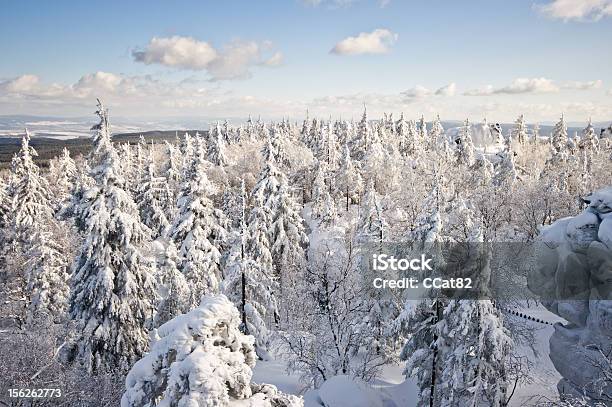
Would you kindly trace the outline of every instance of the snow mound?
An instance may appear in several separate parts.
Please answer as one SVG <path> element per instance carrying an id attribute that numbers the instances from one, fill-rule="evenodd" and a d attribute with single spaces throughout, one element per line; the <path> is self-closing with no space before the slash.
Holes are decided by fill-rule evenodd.
<path id="1" fill-rule="evenodd" d="M 389 404 L 389 400 L 383 397 L 381 393 L 371 387 L 363 381 L 347 376 L 341 375 L 330 378 L 317 391 L 316 403 L 312 403 L 315 405 L 330 407 L 384 407 L 395 404 Z"/>

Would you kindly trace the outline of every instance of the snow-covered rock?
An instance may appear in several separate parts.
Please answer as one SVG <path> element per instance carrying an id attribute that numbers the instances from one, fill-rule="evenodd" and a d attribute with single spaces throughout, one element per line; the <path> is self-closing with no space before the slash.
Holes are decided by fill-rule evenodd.
<path id="1" fill-rule="evenodd" d="M 609 356 L 612 349 L 612 300 L 612 207 L 612 187 L 608 187 L 590 194 L 584 200 L 588 207 L 576 217 L 561 219 L 541 232 L 538 267 L 529 276 L 529 287 L 544 299 L 547 308 L 568 321 L 567 325 L 555 324 L 555 331 L 550 340 L 550 357 L 555 367 L 563 377 L 558 386 L 560 394 L 585 395 L 595 401 L 610 400 L 612 396 L 612 385 L 609 379 L 612 369 Z"/>

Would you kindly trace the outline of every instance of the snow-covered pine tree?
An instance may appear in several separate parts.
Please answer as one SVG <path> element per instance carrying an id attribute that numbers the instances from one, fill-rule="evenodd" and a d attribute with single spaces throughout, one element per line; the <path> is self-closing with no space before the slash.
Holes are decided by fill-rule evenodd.
<path id="1" fill-rule="evenodd" d="M 95 126 L 94 149 L 97 165 L 90 171 L 97 184 L 86 192 L 82 211 L 86 224 L 87 235 L 79 254 L 75 260 L 69 305 L 70 316 L 79 326 L 74 356 L 80 360 L 89 372 L 94 373 L 125 371 L 147 350 L 148 342 L 147 327 L 153 316 L 156 292 L 152 271 L 139 246 L 148 240 L 147 228 L 141 223 L 136 204 L 125 188 L 125 181 L 121 176 L 119 156 L 112 145 L 108 112 L 99 100 L 97 113 L 101 122 Z"/>
<path id="2" fill-rule="evenodd" d="M 69 295 L 69 275 L 67 271 L 68 263 L 58 242 L 55 241 L 47 225 L 39 225 L 33 236 L 31 245 L 26 255 L 26 278 L 27 284 L 26 291 L 28 299 L 28 307 L 27 320 L 32 321 L 41 316 L 47 316 L 56 320 L 64 317 Z"/>
<path id="3" fill-rule="evenodd" d="M 188 173 L 194 159 L 195 154 L 196 150 L 196 142 L 193 137 L 187 131 L 182 138 L 179 148 L 182 160 L 181 165 L 181 183 L 185 181 L 185 177 Z"/>
<path id="4" fill-rule="evenodd" d="M 565 155 L 567 154 L 568 146 L 568 138 L 567 127 L 563 114 L 560 119 L 555 125 L 551 133 L 550 141 L 553 151 L 553 155 L 559 155 L 557 154 Z"/>
<path id="5" fill-rule="evenodd" d="M 162 174 L 166 179 L 169 189 L 172 193 L 170 200 L 173 208 L 180 187 L 182 167 L 180 150 L 171 143 L 166 140 L 165 145 L 166 158 L 165 163 L 162 169 Z M 170 212 L 167 212 L 167 216 L 169 216 Z"/>
<path id="6" fill-rule="evenodd" d="M 503 186 L 509 188 L 519 179 L 517 169 L 516 170 L 515 153 L 510 145 L 508 150 L 503 151 L 497 154 L 500 158 L 500 159 L 497 165 L 493 181 L 495 186 Z"/>
<path id="7" fill-rule="evenodd" d="M 27 129 L 22 139 L 21 148 L 12 161 L 11 168 L 11 180 L 9 188 L 11 199 L 11 216 L 12 228 L 11 233 L 18 243 L 26 243 L 35 225 L 42 219 L 49 219 L 53 215 L 49 200 L 49 185 L 45 178 L 40 175 L 40 171 L 32 158 L 39 154 L 29 145 L 30 135 Z"/>
<path id="8" fill-rule="evenodd" d="M 540 130 L 540 125 L 537 123 L 535 123 L 533 127 L 532 134 L 532 138 L 531 140 L 533 145 L 536 146 L 539 144 Z"/>
<path id="9" fill-rule="evenodd" d="M 242 205 L 240 226 L 236 234 L 230 251 L 230 255 L 224 273 L 223 291 L 238 308 L 241 315 L 241 331 L 245 334 L 253 335 L 255 339 L 256 352 L 260 359 L 268 359 L 269 336 L 266 321 L 268 316 L 279 314 L 275 294 L 278 285 L 272 275 L 271 267 L 261 267 L 251 256 L 251 252 L 247 249 L 250 243 L 253 247 L 258 242 L 251 242 L 246 216 L 246 210 L 247 198 L 243 180 L 241 190 Z"/>
<path id="10" fill-rule="evenodd" d="M 395 125 L 396 132 L 397 148 L 401 156 L 405 156 L 409 155 L 409 149 L 408 128 L 408 124 L 404 118 L 404 114 L 401 113 L 400 117 Z"/>
<path id="11" fill-rule="evenodd" d="M 8 186 L 5 181 L 1 176 L 0 179 L 0 243 L 4 241 L 4 236 L 7 231 L 5 229 L 7 225 L 7 220 L 9 219 L 11 207 L 11 200 L 8 193 Z"/>
<path id="12" fill-rule="evenodd" d="M 474 151 L 474 147 L 471 134 L 471 126 L 468 119 L 466 119 L 462 127 L 460 128 L 458 137 L 456 140 L 456 154 L 457 162 L 463 165 L 470 166 L 474 163 L 475 155 Z"/>
<path id="13" fill-rule="evenodd" d="M 165 251 L 164 258 L 158 268 L 158 274 L 161 285 L 161 300 L 157 309 L 154 325 L 158 327 L 177 316 L 186 312 L 190 309 L 190 300 L 191 296 L 189 283 L 183 274 L 177 267 L 180 262 L 180 258 L 176 246 L 172 240 L 169 241 Z"/>
<path id="14" fill-rule="evenodd" d="M 387 240 L 386 233 L 387 235 L 388 226 L 384 217 L 382 208 L 372 180 L 368 184 L 365 194 L 360 206 L 358 227 L 361 238 L 367 241 L 377 241 L 381 242 Z"/>
<path id="15" fill-rule="evenodd" d="M 432 124 L 432 127 L 429 134 L 429 142 L 428 146 L 430 151 L 437 151 L 439 144 L 442 143 L 442 138 L 445 134 L 445 131 L 441 123 L 440 117 L 441 116 L 437 115 Z"/>
<path id="16" fill-rule="evenodd" d="M 172 197 L 167 195 L 169 191 L 166 178 L 156 176 L 152 151 L 149 151 L 145 164 L 145 170 L 140 183 L 137 188 L 137 201 L 142 222 L 152 231 L 152 238 L 155 239 L 165 235 L 169 228 L 170 224 L 168 220 L 163 206 L 168 199 Z"/>
<path id="17" fill-rule="evenodd" d="M 312 182 L 311 196 L 312 206 L 312 216 L 320 220 L 325 210 L 326 200 L 327 195 L 329 195 L 329 189 L 326 182 L 328 176 L 327 167 L 324 162 L 317 161 L 316 165 L 316 169 L 314 178 Z"/>
<path id="18" fill-rule="evenodd" d="M 181 261 L 179 268 L 184 274 L 191 286 L 191 305 L 196 306 L 201 296 L 205 294 L 218 292 L 219 287 L 221 256 L 227 238 L 226 223 L 225 217 L 221 210 L 215 208 L 210 197 L 216 191 L 206 175 L 206 167 L 208 163 L 204 149 L 203 143 L 199 142 L 195 157 L 185 176 L 181 192 L 177 202 L 178 214 L 170 230 L 169 236 L 173 239 L 180 251 Z"/>
<path id="19" fill-rule="evenodd" d="M 300 209 L 298 205 L 290 194 L 288 183 L 284 174 L 280 179 L 279 186 L 271 210 L 271 222 L 269 232 L 272 257 L 275 265 L 276 275 L 280 278 L 281 290 L 292 281 L 295 273 L 302 266 L 305 259 L 305 253 L 304 248 L 308 242 L 308 238 L 305 232 L 304 221 L 300 213 Z"/>
<path id="20" fill-rule="evenodd" d="M 363 159 L 370 146 L 370 141 L 372 134 L 370 125 L 368 119 L 367 112 L 367 108 L 364 107 L 363 115 L 357 126 L 355 137 L 353 141 L 352 155 L 359 160 Z"/>
<path id="21" fill-rule="evenodd" d="M 507 404 L 508 373 L 506 367 L 506 360 L 512 346 L 512 341 L 507 330 L 503 325 L 503 318 L 500 312 L 489 299 L 451 299 L 445 306 L 442 317 L 436 326 L 437 341 L 436 348 L 439 353 L 437 363 L 440 374 L 439 383 L 435 388 L 433 396 L 436 405 L 447 407 L 462 405 L 479 405 L 502 406 Z M 470 247 L 468 262 L 462 265 L 462 272 L 466 275 L 476 275 L 475 286 L 484 296 L 488 291 L 491 254 L 488 244 L 484 242 L 480 226 L 474 222 L 473 230 L 467 240 Z"/>
<path id="22" fill-rule="evenodd" d="M 339 193 L 344 199 L 346 203 L 345 208 L 347 212 L 349 209 L 350 203 L 357 200 L 363 189 L 363 180 L 358 170 L 355 166 L 351 158 L 350 151 L 348 144 L 345 144 L 342 159 L 337 174 L 337 189 Z"/>
<path id="23" fill-rule="evenodd" d="M 423 115 L 421 115 L 421 117 L 419 121 L 418 132 L 418 137 L 420 140 L 421 144 L 427 147 L 429 144 L 428 130 L 427 127 L 426 122 Z"/>
<path id="24" fill-rule="evenodd" d="M 54 198 L 57 203 L 56 210 L 61 212 L 64 207 L 70 202 L 71 194 L 73 190 L 78 176 L 78 172 L 74 160 L 70 157 L 70 153 L 68 149 L 64 148 L 61 155 L 58 160 L 57 171 L 54 188 L 56 196 Z"/>
<path id="25" fill-rule="evenodd" d="M 289 162 L 288 163 L 287 153 L 285 150 L 284 139 L 287 138 L 287 133 L 281 128 L 277 126 L 274 126 L 270 129 L 269 134 L 271 151 L 274 156 L 275 162 L 282 166 L 287 166 Z"/>
<path id="26" fill-rule="evenodd" d="M 211 128 L 209 132 L 208 143 L 208 160 L 214 164 L 214 165 L 223 166 L 227 165 L 228 161 L 225 151 L 225 142 L 221 128 L 218 121 L 215 126 Z"/>
<path id="27" fill-rule="evenodd" d="M 309 116 L 309 112 L 307 109 L 305 119 L 304 119 L 300 133 L 300 141 L 306 145 L 308 146 L 310 143 L 310 138 L 311 124 Z"/>
<path id="28" fill-rule="evenodd" d="M 407 127 L 406 143 L 405 150 L 406 154 L 414 160 L 418 160 L 420 156 L 423 149 L 423 144 L 421 139 L 419 138 L 417 126 L 414 120 L 409 120 Z"/>
<path id="29" fill-rule="evenodd" d="M 514 128 L 511 131 L 511 138 L 516 141 L 521 145 L 526 144 L 528 136 L 527 127 L 525 123 L 524 117 L 523 113 L 516 119 Z"/>
<path id="30" fill-rule="evenodd" d="M 259 386 L 251 383 L 252 373 L 256 360 L 252 337 L 242 334 L 239 329 L 240 315 L 233 305 L 224 295 L 202 297 L 200 305 L 188 313 L 178 316 L 160 327 L 158 331 L 159 337 L 152 340 L 151 351 L 133 366 L 126 378 L 126 391 L 122 398 L 121 407 L 175 406 L 224 407 L 231 405 L 232 401 L 250 399 L 253 406 L 298 407 L 303 406 L 303 401 L 295 396 L 284 395 L 270 385 Z"/>

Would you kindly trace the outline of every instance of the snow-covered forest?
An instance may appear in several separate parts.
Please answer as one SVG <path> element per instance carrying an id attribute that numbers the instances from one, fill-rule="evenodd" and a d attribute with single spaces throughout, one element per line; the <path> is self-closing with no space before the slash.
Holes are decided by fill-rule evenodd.
<path id="1" fill-rule="evenodd" d="M 208 132 L 180 134 L 170 143 L 113 144 L 110 111 L 98 102 L 90 154 L 73 157 L 67 149 L 44 169 L 38 167 L 27 131 L 9 169 L 0 178 L 0 404 L 11 406 L 329 406 L 591 406 L 612 404 L 612 318 L 610 278 L 612 257 L 612 133 L 585 123 L 583 134 L 569 135 L 563 115 L 548 135 L 520 115 L 507 135 L 497 124 L 464 122 L 459 128 L 444 129 L 439 118 L 410 118 L 399 114 L 370 117 L 365 109 L 357 121 L 311 117 L 277 122 L 213 123 Z M 572 302 L 554 301 L 503 303 L 490 300 L 406 299 L 401 290 L 374 290 L 371 277 L 359 271 L 363 245 L 389 242 L 411 244 L 466 242 L 530 242 L 538 240 L 551 244 L 546 263 L 531 272 L 530 287 L 547 299 L 564 290 L 579 293 Z M 8 398 L 10 389 L 61 388 L 62 396 L 55 399 Z"/>

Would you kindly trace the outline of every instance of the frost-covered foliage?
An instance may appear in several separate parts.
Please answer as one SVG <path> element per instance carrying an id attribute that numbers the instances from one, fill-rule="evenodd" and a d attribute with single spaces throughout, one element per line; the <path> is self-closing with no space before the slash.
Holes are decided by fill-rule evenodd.
<path id="1" fill-rule="evenodd" d="M 235 236 L 224 273 L 225 277 L 223 290 L 241 312 L 241 332 L 254 336 L 257 354 L 262 359 L 268 359 L 269 335 L 266 320 L 270 317 L 278 314 L 277 300 L 275 294 L 279 285 L 273 277 L 271 268 L 265 262 L 261 264 L 252 257 L 252 252 L 247 249 L 251 238 L 246 217 L 246 193 L 243 180 L 241 188 L 242 205 L 240 226 Z"/>
<path id="2" fill-rule="evenodd" d="M 162 298 L 157 308 L 155 319 L 155 326 L 159 326 L 173 318 L 189 310 L 190 306 L 191 290 L 188 282 L 184 275 L 179 271 L 178 266 L 180 260 L 176 246 L 172 241 L 169 241 L 165 251 L 163 259 L 158 266 L 158 271 L 159 281 L 161 285 L 161 294 Z"/>
<path id="3" fill-rule="evenodd" d="M 457 163 L 469 166 L 473 164 L 475 158 L 474 151 L 474 147 L 472 139 L 471 130 L 471 126 L 467 118 L 464 123 L 459 132 L 459 136 L 455 141 L 457 145 L 456 155 Z"/>
<path id="4" fill-rule="evenodd" d="M 34 234 L 31 246 L 26 254 L 27 258 L 26 269 L 27 291 L 29 298 L 28 320 L 33 321 L 38 314 L 46 314 L 54 318 L 62 318 L 66 309 L 69 295 L 69 284 L 68 263 L 58 242 L 54 241 L 52 233 L 44 227 L 40 227 Z"/>
<path id="5" fill-rule="evenodd" d="M 248 399 L 252 397 L 263 405 L 263 401 L 269 400 L 269 406 L 298 406 L 302 403 L 294 396 L 286 396 L 276 392 L 274 388 L 265 386 L 251 385 L 252 372 L 256 359 L 252 337 L 244 335 L 238 328 L 240 321 L 239 313 L 229 300 L 223 295 L 203 297 L 199 306 L 188 313 L 178 316 L 160 327 L 157 332 L 157 337 L 153 339 L 150 352 L 133 366 L 126 378 L 126 391 L 122 398 L 121 407 L 156 406 L 228 406 L 232 400 Z"/>
<path id="6" fill-rule="evenodd" d="M 170 232 L 170 236 L 180 250 L 181 262 L 179 267 L 191 285 L 191 306 L 197 305 L 200 297 L 205 294 L 218 292 L 219 288 L 221 257 L 221 245 L 225 244 L 227 237 L 225 216 L 220 210 L 216 209 L 210 197 L 215 191 L 213 184 L 209 180 L 205 172 L 206 164 L 204 146 L 199 142 L 195 157 L 184 177 L 183 185 L 177 202 L 179 210 Z"/>
<path id="7" fill-rule="evenodd" d="M 69 309 L 70 315 L 80 326 L 79 335 L 75 344 L 75 356 L 92 374 L 116 371 L 126 371 L 147 349 L 147 326 L 151 321 L 156 300 L 155 287 L 151 268 L 139 247 L 149 239 L 147 228 L 140 222 L 137 207 L 129 192 L 124 189 L 125 181 L 120 174 L 119 158 L 111 142 L 108 113 L 103 104 L 99 103 L 97 113 L 101 122 L 95 126 L 94 149 L 97 164 L 91 171 L 97 184 L 85 193 L 86 199 L 82 211 L 86 224 L 87 235 L 74 264 Z"/>
<path id="8" fill-rule="evenodd" d="M 208 142 L 208 160 L 215 165 L 223 166 L 228 164 L 228 160 L 225 151 L 225 145 L 226 141 L 220 126 L 218 122 L 214 126 L 209 133 Z"/>
<path id="9" fill-rule="evenodd" d="M 170 226 L 163 204 L 173 198 L 168 186 L 168 180 L 164 177 L 160 177 L 156 175 L 154 161 L 152 156 L 152 152 L 149 152 L 145 164 L 142 178 L 137 188 L 137 198 L 139 210 L 142 222 L 152 231 L 152 236 L 155 238 L 166 234 Z"/>

